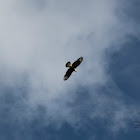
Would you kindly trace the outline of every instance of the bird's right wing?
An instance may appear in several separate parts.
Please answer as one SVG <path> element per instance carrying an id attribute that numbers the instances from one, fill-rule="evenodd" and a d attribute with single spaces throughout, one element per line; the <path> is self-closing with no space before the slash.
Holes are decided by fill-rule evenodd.
<path id="1" fill-rule="evenodd" d="M 73 68 L 69 68 L 66 73 L 64 77 L 64 80 L 67 80 L 69 78 L 73 71 Z"/>

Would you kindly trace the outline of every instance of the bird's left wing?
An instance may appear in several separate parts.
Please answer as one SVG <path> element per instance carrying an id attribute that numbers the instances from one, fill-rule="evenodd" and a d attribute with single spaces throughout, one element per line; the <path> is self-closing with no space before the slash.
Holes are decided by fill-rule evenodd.
<path id="1" fill-rule="evenodd" d="M 77 61 L 76 61 L 71 65 L 75 68 L 80 65 L 80 64 L 83 60 L 83 57 L 79 57 L 81 58 L 77 59 Z"/>
<path id="2" fill-rule="evenodd" d="M 69 78 L 73 71 L 73 68 L 69 68 L 66 73 L 64 77 L 64 80 L 67 80 Z"/>

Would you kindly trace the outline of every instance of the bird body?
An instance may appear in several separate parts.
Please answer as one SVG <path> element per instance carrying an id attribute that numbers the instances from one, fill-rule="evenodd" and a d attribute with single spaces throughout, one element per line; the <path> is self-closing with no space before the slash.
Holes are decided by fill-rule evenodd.
<path id="1" fill-rule="evenodd" d="M 66 67 L 70 67 L 69 68 L 66 73 L 64 77 L 64 80 L 67 80 L 69 78 L 73 71 L 77 72 L 76 67 L 78 67 L 83 60 L 83 57 L 79 57 L 81 58 L 77 59 L 72 65 L 70 61 L 66 63 Z"/>

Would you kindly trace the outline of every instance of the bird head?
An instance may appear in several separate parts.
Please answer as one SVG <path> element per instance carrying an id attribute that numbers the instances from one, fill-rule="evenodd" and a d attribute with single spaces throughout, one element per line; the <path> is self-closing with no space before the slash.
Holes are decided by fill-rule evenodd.
<path id="1" fill-rule="evenodd" d="M 72 67 L 72 65 L 70 61 L 66 63 L 66 67 Z"/>

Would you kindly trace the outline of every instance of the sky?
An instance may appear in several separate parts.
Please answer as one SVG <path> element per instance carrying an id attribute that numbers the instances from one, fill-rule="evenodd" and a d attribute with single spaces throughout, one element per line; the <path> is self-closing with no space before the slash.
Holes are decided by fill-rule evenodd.
<path id="1" fill-rule="evenodd" d="M 140 120 L 140 105 L 139 101 L 140 97 L 140 89 L 139 85 L 140 81 L 139 61 L 140 57 L 140 27 L 139 29 L 140 17 L 139 13 L 140 5 L 139 0 L 72 0 L 71 1 L 65 0 L 0 0 L 0 80 L 0 139 L 3 140 L 63 140 L 96 140 L 100 139 L 105 140 L 109 139 L 112 140 L 120 139 L 118 140 L 131 139 L 138 140 L 140 136 L 140 127 L 135 129 L 131 122 L 136 120 Z M 77 73 L 74 72 L 68 80 L 64 82 L 63 77 L 67 69 L 65 66 L 66 62 L 71 61 L 71 64 L 81 56 L 85 59 L 77 69 Z"/>

